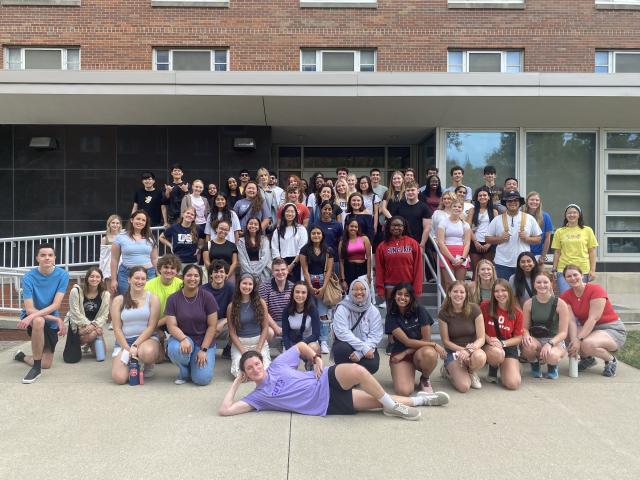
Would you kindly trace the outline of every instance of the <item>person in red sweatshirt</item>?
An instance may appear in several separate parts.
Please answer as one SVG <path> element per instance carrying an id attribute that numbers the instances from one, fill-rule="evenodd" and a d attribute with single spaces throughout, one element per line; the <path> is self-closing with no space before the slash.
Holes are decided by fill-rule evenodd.
<path id="1" fill-rule="evenodd" d="M 423 265 L 422 250 L 418 242 L 409 236 L 407 220 L 400 216 L 394 216 L 388 220 L 384 240 L 378 247 L 376 251 L 376 293 L 388 302 L 394 286 L 401 283 L 411 283 L 417 297 L 422 293 L 423 275 Z"/>

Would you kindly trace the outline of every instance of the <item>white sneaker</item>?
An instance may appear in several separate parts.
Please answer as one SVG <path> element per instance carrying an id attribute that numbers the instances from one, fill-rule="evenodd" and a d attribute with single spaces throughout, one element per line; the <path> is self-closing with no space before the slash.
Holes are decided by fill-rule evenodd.
<path id="1" fill-rule="evenodd" d="M 177 385 L 182 385 L 186 383 L 186 380 L 185 380 L 181 378 L 177 378 L 174 380 L 174 384 Z"/>
<path id="2" fill-rule="evenodd" d="M 397 417 L 412 421 L 419 420 L 421 416 L 421 411 L 415 408 L 407 406 L 399 403 L 396 403 L 393 408 L 383 408 L 384 415 Z"/>
<path id="3" fill-rule="evenodd" d="M 111 323 L 109 323 L 108 330 L 113 330 L 113 324 Z"/>
<path id="4" fill-rule="evenodd" d="M 322 341 L 320 345 L 322 354 L 329 354 L 330 352 L 330 350 L 327 342 L 326 341 Z"/>
<path id="5" fill-rule="evenodd" d="M 143 369 L 145 378 L 152 378 L 154 375 L 154 364 L 145 364 Z"/>
<path id="6" fill-rule="evenodd" d="M 476 389 L 481 389 L 482 385 L 479 376 L 474 372 L 469 372 L 469 374 L 471 381 L 471 388 Z"/>
<path id="7" fill-rule="evenodd" d="M 445 405 L 449 403 L 450 397 L 446 392 L 440 391 L 433 393 L 428 393 L 424 391 L 419 391 L 416 396 L 422 400 L 422 405 L 427 406 L 440 406 Z"/>

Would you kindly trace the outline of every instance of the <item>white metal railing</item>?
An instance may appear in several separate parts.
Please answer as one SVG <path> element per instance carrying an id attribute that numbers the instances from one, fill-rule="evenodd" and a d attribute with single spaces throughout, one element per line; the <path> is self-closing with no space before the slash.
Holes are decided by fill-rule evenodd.
<path id="1" fill-rule="evenodd" d="M 442 273 L 441 262 L 445 267 L 445 271 L 444 273 L 448 275 L 451 281 L 455 281 L 455 277 L 448 265 L 444 256 L 438 247 L 436 239 L 431 235 L 429 235 L 429 240 L 433 246 L 437 256 L 435 268 L 431 263 L 431 260 L 425 251 L 423 255 L 426 264 L 429 270 L 435 279 L 437 291 L 437 307 L 439 311 L 443 301 L 446 296 L 446 292 L 442 286 L 440 280 Z M 426 269 L 424 272 L 426 282 Z"/>
<path id="2" fill-rule="evenodd" d="M 23 277 L 27 270 L 5 269 L 0 267 L 0 313 L 19 313 L 22 307 L 22 293 L 21 282 Z"/>
<path id="3" fill-rule="evenodd" d="M 46 242 L 52 244 L 56 253 L 56 265 L 69 270 L 75 268 L 98 265 L 100 254 L 100 247 L 101 239 L 104 235 L 105 231 L 94 231 L 92 232 L 83 232 L 17 237 L 0 239 L 0 269 L 22 269 L 36 266 L 35 253 L 38 244 Z M 164 228 L 155 226 L 152 230 L 156 240 Z"/>

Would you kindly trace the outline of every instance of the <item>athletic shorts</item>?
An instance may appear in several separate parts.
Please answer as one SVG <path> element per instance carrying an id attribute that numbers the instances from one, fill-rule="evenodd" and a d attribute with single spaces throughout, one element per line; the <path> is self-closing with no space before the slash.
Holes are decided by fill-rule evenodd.
<path id="1" fill-rule="evenodd" d="M 356 413 L 353 403 L 353 398 L 352 389 L 345 390 L 340 385 L 335 375 L 335 371 L 336 365 L 332 365 L 328 370 L 329 390 L 329 404 L 327 410 L 327 415 L 351 415 Z"/>
<path id="2" fill-rule="evenodd" d="M 519 351 L 518 346 L 510 346 L 504 348 L 505 354 L 505 358 L 511 358 L 518 359 L 519 355 Z"/>
<path id="3" fill-rule="evenodd" d="M 45 322 L 44 331 L 44 349 L 54 354 L 56 346 L 58 342 L 58 330 L 53 329 Z M 30 337 L 32 336 L 32 330 L 33 330 L 30 324 L 27 328 L 27 332 Z"/>
<path id="4" fill-rule="evenodd" d="M 399 361 L 409 363 L 412 365 L 413 365 L 414 353 L 409 353 L 411 354 L 407 354 Z M 390 357 L 390 359 L 398 355 L 404 352 L 399 352 L 395 353 L 392 353 Z"/>

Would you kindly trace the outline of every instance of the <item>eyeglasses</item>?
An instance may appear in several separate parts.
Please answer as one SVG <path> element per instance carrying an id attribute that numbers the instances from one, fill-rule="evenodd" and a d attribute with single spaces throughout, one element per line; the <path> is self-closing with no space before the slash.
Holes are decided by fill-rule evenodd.
<path id="1" fill-rule="evenodd" d="M 247 177 L 250 175 L 247 173 L 244 173 L 240 174 L 240 177 Z"/>

